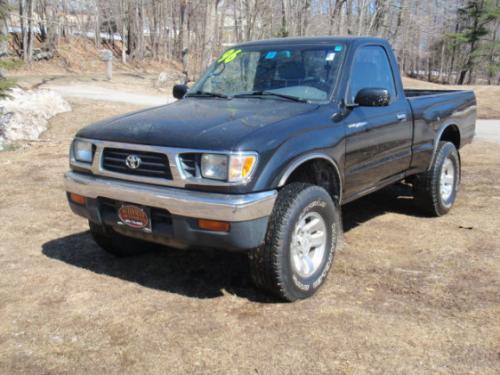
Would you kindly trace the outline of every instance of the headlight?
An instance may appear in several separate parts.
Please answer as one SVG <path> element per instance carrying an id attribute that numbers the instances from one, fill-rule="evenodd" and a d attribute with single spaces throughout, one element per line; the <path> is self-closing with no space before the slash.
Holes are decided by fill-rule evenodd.
<path id="1" fill-rule="evenodd" d="M 73 143 L 73 153 L 75 160 L 79 162 L 92 163 L 93 155 L 93 146 L 91 143 L 77 139 Z"/>
<path id="2" fill-rule="evenodd" d="M 227 180 L 228 170 L 228 158 L 226 155 L 216 154 L 202 154 L 201 161 L 201 173 L 204 178 L 214 179 L 221 180 Z"/>
<path id="3" fill-rule="evenodd" d="M 257 155 L 254 153 L 242 153 L 240 154 L 229 155 L 217 154 L 202 154 L 201 159 L 201 174 L 204 178 L 220 180 L 231 182 L 243 182 L 249 178 L 255 168 L 257 160 Z"/>

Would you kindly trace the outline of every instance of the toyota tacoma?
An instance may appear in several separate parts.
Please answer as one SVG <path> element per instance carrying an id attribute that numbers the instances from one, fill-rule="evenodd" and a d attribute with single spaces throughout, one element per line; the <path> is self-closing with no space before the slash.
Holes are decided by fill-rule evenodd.
<path id="1" fill-rule="evenodd" d="M 435 216 L 445 215 L 455 203 L 461 175 L 460 149 L 472 141 L 475 130 L 476 100 L 473 91 L 403 90 L 397 61 L 388 42 L 382 39 L 363 37 L 349 38 L 319 37 L 314 38 L 290 38 L 248 42 L 231 47 L 215 60 L 193 86 L 175 85 L 173 91 L 176 102 L 99 122 L 79 130 L 70 148 L 70 171 L 65 174 L 65 186 L 70 207 L 75 213 L 88 219 L 92 236 L 103 249 L 117 255 L 132 254 L 148 241 L 179 248 L 216 248 L 248 252 L 252 278 L 256 285 L 285 300 L 292 301 L 312 296 L 324 282 L 342 237 L 341 205 L 404 179 L 414 190 L 416 208 Z"/>

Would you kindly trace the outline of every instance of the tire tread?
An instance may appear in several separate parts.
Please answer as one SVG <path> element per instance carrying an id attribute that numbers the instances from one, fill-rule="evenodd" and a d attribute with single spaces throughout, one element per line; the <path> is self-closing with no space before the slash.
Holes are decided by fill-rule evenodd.
<path id="1" fill-rule="evenodd" d="M 296 203 L 297 197 L 307 189 L 320 189 L 322 194 L 325 190 L 315 185 L 304 183 L 292 183 L 287 185 L 280 191 L 270 218 L 267 231 L 264 245 L 256 249 L 252 250 L 249 254 L 251 276 L 255 284 L 260 288 L 265 290 L 278 298 L 288 301 L 294 301 L 304 297 L 287 288 L 289 282 L 287 273 L 283 269 L 284 265 L 281 263 L 285 260 L 281 255 L 280 249 L 282 249 L 287 241 L 288 226 L 293 213 L 292 206 Z"/>
<path id="2" fill-rule="evenodd" d="M 436 217 L 446 214 L 449 210 L 441 208 L 440 200 L 439 181 L 441 170 L 441 164 L 448 154 L 455 152 L 458 158 L 458 153 L 454 145 L 450 142 L 440 141 L 438 147 L 433 163 L 428 170 L 415 176 L 414 185 L 415 200 L 419 208 L 428 215 Z M 458 183 L 460 180 L 460 163 L 457 172 Z"/>

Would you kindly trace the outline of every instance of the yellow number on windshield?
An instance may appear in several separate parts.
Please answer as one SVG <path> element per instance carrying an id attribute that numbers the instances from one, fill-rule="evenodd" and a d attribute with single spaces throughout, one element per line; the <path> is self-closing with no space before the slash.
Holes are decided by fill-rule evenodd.
<path id="1" fill-rule="evenodd" d="M 242 51 L 241 49 L 231 49 L 227 51 L 218 59 L 218 63 L 224 63 L 226 64 L 234 60 Z"/>

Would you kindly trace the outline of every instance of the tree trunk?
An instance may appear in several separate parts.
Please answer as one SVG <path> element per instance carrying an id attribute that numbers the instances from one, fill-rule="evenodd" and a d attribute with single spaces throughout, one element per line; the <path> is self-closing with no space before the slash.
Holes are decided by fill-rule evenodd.
<path id="1" fill-rule="evenodd" d="M 152 0 L 151 5 L 152 30 L 150 24 L 150 40 L 153 57 L 157 61 L 159 58 L 159 51 L 160 45 L 159 41 L 160 35 L 160 5 L 158 0 Z"/>
<path id="2" fill-rule="evenodd" d="M 128 25 L 127 48 L 127 54 L 132 58 L 134 57 L 137 43 L 136 35 L 135 30 L 136 8 L 135 4 L 135 0 L 128 0 Z"/>
<path id="3" fill-rule="evenodd" d="M 21 47 L 23 59 L 26 61 L 27 57 L 28 36 L 27 32 L 26 15 L 26 0 L 19 0 L 19 14 L 20 18 L 21 38 Z"/>
<path id="4" fill-rule="evenodd" d="M 285 0 L 281 0 L 281 25 L 280 36 L 283 37 L 287 37 L 288 35 L 288 29 L 286 13 L 286 5 Z"/>
<path id="5" fill-rule="evenodd" d="M 121 59 L 123 64 L 127 64 L 127 51 L 126 44 L 127 46 L 126 37 L 127 30 L 126 27 L 126 20 L 125 1 L 127 0 L 121 0 L 120 3 L 120 8 L 121 30 Z"/>
<path id="6" fill-rule="evenodd" d="M 47 39 L 45 44 L 45 48 L 46 48 L 48 52 L 52 53 L 56 50 L 58 42 L 59 24 L 57 18 L 57 11 L 52 4 L 48 6 L 47 13 L 47 27 L 46 25 L 47 33 Z"/>
<path id="7" fill-rule="evenodd" d="M 358 35 L 362 35 L 364 31 L 364 19 L 366 11 L 365 12 L 366 4 L 366 0 L 362 0 L 361 4 L 359 7 L 359 11 L 358 28 L 357 33 Z"/>
<path id="8" fill-rule="evenodd" d="M 144 26 L 144 0 L 139 0 L 138 8 L 137 27 L 137 32 L 138 46 L 137 50 L 138 54 L 138 59 L 141 60 L 144 58 L 145 54 L 145 49 Z"/>
<path id="9" fill-rule="evenodd" d="M 26 54 L 24 59 L 26 63 L 31 63 L 33 54 L 34 42 L 34 38 L 35 38 L 33 26 L 34 25 L 33 18 L 33 14 L 34 4 L 35 0 L 27 0 L 26 6 L 27 8 L 26 14 L 27 18 L 27 41 Z"/>
<path id="10" fill-rule="evenodd" d="M 311 0 L 304 0 L 304 4 L 302 12 L 303 14 L 303 23 L 301 36 L 306 36 L 309 24 L 309 17 L 311 2 Z"/>
<path id="11" fill-rule="evenodd" d="M 225 21 L 227 6 L 226 8 L 226 3 L 223 3 L 222 12 L 220 18 L 219 17 L 218 34 L 217 43 L 215 48 L 218 55 L 221 52 L 222 46 L 223 41 L 225 37 Z"/>
<path id="12" fill-rule="evenodd" d="M 432 68 L 431 57 L 430 53 L 428 53 L 427 62 L 427 81 L 430 82 L 432 81 Z"/>
<path id="13" fill-rule="evenodd" d="M 0 11 L 2 11 L 2 19 L 0 19 L 0 57 L 8 55 L 9 51 L 9 41 L 8 43 L 9 33 L 7 19 L 8 19 L 7 12 L 9 5 L 8 0 L 0 0 Z"/>
<path id="14" fill-rule="evenodd" d="M 350 35 L 355 34 L 350 26 L 352 25 L 352 0 L 347 0 L 346 7 L 346 15 L 345 19 L 346 23 L 346 34 L 348 35 Z"/>
<path id="15" fill-rule="evenodd" d="M 455 68 L 455 63 L 457 46 L 456 42 L 453 42 L 453 45 L 451 53 L 451 60 L 449 69 L 448 74 L 447 83 L 450 83 L 453 75 L 453 72 Z M 455 34 L 459 32 L 460 28 L 460 25 L 459 20 L 457 15 L 457 19 L 455 25 Z"/>
<path id="16" fill-rule="evenodd" d="M 96 2 L 96 7 L 95 28 L 95 40 L 94 40 L 96 48 L 100 48 L 101 44 L 100 26 L 101 20 L 101 7 L 99 3 L 99 1 Z"/>
<path id="17" fill-rule="evenodd" d="M 441 47 L 440 63 L 439 78 L 439 82 L 441 82 L 441 84 L 444 80 L 444 68 L 445 58 L 446 44 L 443 40 Z"/>
<path id="18" fill-rule="evenodd" d="M 469 77 L 468 82 L 469 84 L 472 80 L 472 75 L 473 55 L 474 51 L 475 53 L 476 47 L 476 43 L 472 41 L 470 49 L 464 69 L 462 69 L 458 82 L 459 85 L 463 85 L 465 83 L 465 79 L 467 75 L 467 73 L 469 73 Z"/>
<path id="19" fill-rule="evenodd" d="M 493 68 L 495 63 L 496 53 L 497 36 L 499 24 L 499 23 L 498 19 L 495 23 L 495 25 L 492 30 L 492 34 L 491 47 L 489 54 L 488 61 L 489 65 L 488 74 L 488 84 L 491 85 L 493 84 L 493 80 L 495 75 L 495 72 Z"/>
<path id="20" fill-rule="evenodd" d="M 465 80 L 466 75 L 468 71 L 466 70 L 462 70 L 460 73 L 457 83 L 459 85 L 463 85 Z"/>
<path id="21" fill-rule="evenodd" d="M 463 86 L 467 73 L 469 73 L 468 80 L 469 85 L 472 81 L 472 77 L 474 60 L 474 55 L 478 46 L 478 44 L 475 38 L 473 40 L 471 37 L 472 41 L 470 43 L 470 48 L 465 67 L 461 73 L 459 81 L 459 84 Z M 480 20 L 480 14 L 478 14 L 474 19 L 472 30 L 472 34 L 477 34 L 480 28 L 479 24 Z M 476 8 L 478 13 L 479 13 L 479 9 L 482 9 L 484 5 L 484 0 L 479 3 L 475 3 Z"/>
<path id="22" fill-rule="evenodd" d="M 336 17 L 338 18 L 336 32 L 337 36 L 342 34 L 343 26 L 344 21 L 345 23 L 345 18 L 343 10 L 343 7 L 347 5 L 347 0 L 337 0 L 338 6 L 337 16 Z"/>
<path id="23" fill-rule="evenodd" d="M 184 33 L 186 16 L 187 0 L 181 0 L 180 3 L 180 8 L 178 37 L 177 48 L 176 54 L 178 58 L 182 59 L 182 53 L 184 49 Z"/>

